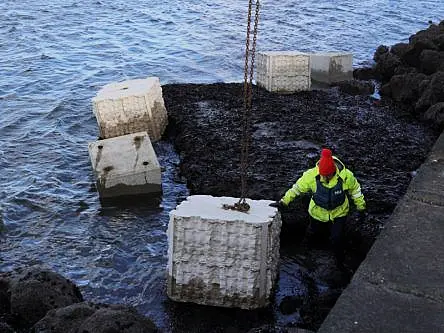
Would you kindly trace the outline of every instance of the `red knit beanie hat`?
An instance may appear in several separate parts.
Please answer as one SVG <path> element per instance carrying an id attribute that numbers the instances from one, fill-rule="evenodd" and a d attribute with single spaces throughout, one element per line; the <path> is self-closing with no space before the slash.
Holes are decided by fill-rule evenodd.
<path id="1" fill-rule="evenodd" d="M 336 172 L 336 166 L 334 162 L 332 157 L 332 153 L 330 149 L 322 149 L 321 156 L 318 165 L 319 170 L 319 174 L 322 176 L 326 176 L 332 174 Z"/>

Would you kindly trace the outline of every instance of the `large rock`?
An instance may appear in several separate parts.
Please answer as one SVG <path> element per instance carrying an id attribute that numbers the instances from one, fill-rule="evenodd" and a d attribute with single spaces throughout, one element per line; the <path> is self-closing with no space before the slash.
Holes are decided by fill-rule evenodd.
<path id="1" fill-rule="evenodd" d="M 432 41 L 436 40 L 436 38 L 443 34 L 444 34 L 444 21 L 441 21 L 438 25 L 436 24 L 431 24 L 427 29 L 418 31 L 418 32 L 409 37 L 409 42 L 410 44 L 414 44 L 420 41 L 428 40 Z"/>
<path id="2" fill-rule="evenodd" d="M 431 41 L 426 39 L 427 40 L 419 40 L 413 44 L 411 44 L 411 48 L 403 55 L 402 61 L 410 66 L 417 68 L 421 67 L 420 66 L 420 57 L 421 53 L 425 50 L 438 50 L 435 44 Z"/>
<path id="3" fill-rule="evenodd" d="M 384 45 L 379 45 L 381 46 L 378 46 L 374 53 L 373 60 L 377 63 L 381 61 L 382 59 L 381 57 L 389 52 L 390 48 L 388 46 Z"/>
<path id="4" fill-rule="evenodd" d="M 151 320 L 141 315 L 132 307 L 121 305 L 111 305 L 88 303 L 84 302 L 75 304 L 62 308 L 49 311 L 46 316 L 33 326 L 34 333 L 109 333 L 113 332 L 126 333 L 148 333 L 157 332 L 158 330 Z"/>
<path id="5" fill-rule="evenodd" d="M 440 35 L 435 38 L 434 37 L 434 42 L 436 46 L 437 46 L 440 51 L 444 51 L 444 34 L 442 34 Z"/>
<path id="6" fill-rule="evenodd" d="M 419 60 L 419 67 L 422 72 L 428 75 L 432 74 L 438 71 L 444 71 L 444 51 L 428 50 L 423 50 L 420 55 Z"/>
<path id="7" fill-rule="evenodd" d="M 374 86 L 372 82 L 356 80 L 348 80 L 346 81 L 342 81 L 335 84 L 339 87 L 340 91 L 352 95 L 370 95 L 374 93 Z"/>
<path id="8" fill-rule="evenodd" d="M 79 332 L 86 333 L 108 333 L 112 332 L 131 333 L 149 333 L 158 331 L 155 325 L 149 319 L 144 317 L 131 308 L 123 306 L 115 306 L 113 307 L 100 309 L 85 321 L 78 329 Z"/>
<path id="9" fill-rule="evenodd" d="M 353 70 L 353 78 L 357 80 L 369 80 L 374 79 L 378 76 L 377 75 L 374 68 L 372 67 L 364 67 L 362 68 L 357 68 Z"/>
<path id="10" fill-rule="evenodd" d="M 21 324 L 25 326 L 31 326 L 46 315 L 47 311 L 60 307 L 83 301 L 83 298 L 78 288 L 69 280 L 58 274 L 42 268 L 35 266 L 27 269 L 17 271 L 9 275 L 8 288 L 7 292 L 9 296 L 10 306 L 10 313 L 20 318 Z"/>
<path id="11" fill-rule="evenodd" d="M 382 54 L 377 57 L 379 60 L 376 65 L 375 69 L 382 82 L 386 82 L 390 80 L 390 79 L 394 74 L 396 69 L 400 66 L 401 66 L 401 61 L 398 56 L 392 53 L 389 52 L 385 52 L 387 53 Z"/>
<path id="12" fill-rule="evenodd" d="M 421 86 L 422 81 L 426 80 L 427 76 L 423 74 L 407 74 L 405 75 L 396 75 L 391 78 L 390 83 L 391 93 L 391 97 L 397 102 L 406 103 L 410 103 L 414 102 L 421 96 L 423 87 Z"/>
<path id="13" fill-rule="evenodd" d="M 60 332 L 76 332 L 77 328 L 88 318 L 97 311 L 100 307 L 90 303 L 83 302 L 74 304 L 64 307 L 48 311 L 45 317 L 38 321 L 33 328 L 34 333 L 41 333 L 45 332 L 49 333 Z"/>
<path id="14" fill-rule="evenodd" d="M 411 49 L 411 45 L 410 45 L 407 43 L 397 43 L 390 48 L 390 52 L 402 59 L 407 52 Z"/>
<path id="15" fill-rule="evenodd" d="M 440 102 L 432 106 L 424 113 L 423 118 L 424 120 L 429 121 L 435 124 L 440 127 L 444 128 L 444 102 Z"/>
<path id="16" fill-rule="evenodd" d="M 375 68 L 378 77 L 382 82 L 381 95 L 392 98 L 395 102 L 399 103 L 411 113 L 422 115 L 422 119 L 428 121 L 435 121 L 437 125 L 441 127 L 441 106 L 431 107 L 436 104 L 444 101 L 444 56 L 444 20 L 439 25 L 431 24 L 428 28 L 410 36 L 409 43 L 400 43 L 393 45 L 390 49 L 386 46 L 380 45 L 375 52 L 374 59 L 376 63 Z M 423 114 L 427 111 L 427 115 Z"/>
<path id="17" fill-rule="evenodd" d="M 440 71 L 431 76 L 431 80 L 425 89 L 417 103 L 416 102 L 415 108 L 417 112 L 422 113 L 426 111 L 430 107 L 435 104 L 440 102 L 444 102 L 444 71 Z"/>

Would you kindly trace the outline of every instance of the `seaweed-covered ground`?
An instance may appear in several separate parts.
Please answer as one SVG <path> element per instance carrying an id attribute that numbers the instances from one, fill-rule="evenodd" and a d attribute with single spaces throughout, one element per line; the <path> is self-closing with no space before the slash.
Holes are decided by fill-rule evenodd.
<path id="1" fill-rule="evenodd" d="M 412 177 L 429 152 L 440 132 L 420 122 L 407 112 L 368 95 L 348 95 L 336 87 L 284 95 L 275 94 L 254 86 L 250 133 L 248 190 L 247 198 L 278 200 L 303 172 L 315 164 L 323 147 L 331 148 L 360 181 L 367 202 L 368 216 L 363 220 L 352 210 L 346 229 L 347 264 L 349 275 L 337 270 L 325 240 L 320 240 L 318 246 L 307 246 L 302 241 L 308 221 L 307 207 L 309 198 L 305 197 L 298 200 L 283 212 L 283 229 L 281 235 L 281 268 L 276 296 L 275 305 L 282 314 L 298 313 L 298 319 L 289 324 L 316 330 L 348 283 L 352 273 L 363 259 L 370 247 L 400 198 L 404 195 Z M 173 140 L 181 161 L 180 168 L 181 174 L 186 180 L 192 194 L 207 194 L 217 196 L 240 197 L 240 154 L 243 106 L 243 84 L 173 84 L 163 86 L 164 98 L 170 119 L 168 135 Z M 291 280 L 298 275 L 298 281 Z"/>

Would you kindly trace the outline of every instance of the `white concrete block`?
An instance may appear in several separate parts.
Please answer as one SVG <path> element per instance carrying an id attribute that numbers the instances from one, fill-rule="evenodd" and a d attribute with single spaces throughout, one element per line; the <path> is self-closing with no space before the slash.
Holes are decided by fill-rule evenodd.
<path id="1" fill-rule="evenodd" d="M 89 153 L 92 165 L 97 182 L 97 186 L 99 193 L 102 198 L 140 194 L 147 194 L 161 192 L 161 169 L 147 132 L 140 132 L 132 134 L 98 141 L 89 143 Z"/>
<path id="2" fill-rule="evenodd" d="M 312 80 L 319 82 L 326 83 L 330 83 L 353 79 L 353 55 L 349 53 L 329 52 L 331 53 L 315 53 L 310 55 L 311 61 L 311 72 Z"/>
<path id="3" fill-rule="evenodd" d="M 196 195 L 189 197 L 170 213 L 170 221 L 168 227 L 168 284 L 167 293 L 170 298 L 177 301 L 198 303 L 208 305 L 249 309 L 264 307 L 268 305 L 278 271 L 281 217 L 277 209 L 269 206 L 270 200 L 247 200 L 251 210 L 246 213 L 223 209 L 223 204 L 235 204 L 240 199 L 227 197 L 215 197 L 204 195 Z"/>
<path id="4" fill-rule="evenodd" d="M 147 131 L 150 137 L 153 142 L 160 139 L 167 125 L 168 119 L 161 88 L 158 77 L 150 77 L 146 79 L 141 79 L 131 80 L 105 85 L 92 100 L 93 104 L 93 111 L 96 117 L 98 123 L 101 138 L 110 138 L 143 131 Z"/>
<path id="5" fill-rule="evenodd" d="M 290 51 L 267 51 L 257 53 L 257 60 L 256 81 L 257 85 L 262 87 L 269 91 L 274 92 L 291 93 L 310 89 L 311 85 L 310 70 L 310 56 L 305 53 Z"/>

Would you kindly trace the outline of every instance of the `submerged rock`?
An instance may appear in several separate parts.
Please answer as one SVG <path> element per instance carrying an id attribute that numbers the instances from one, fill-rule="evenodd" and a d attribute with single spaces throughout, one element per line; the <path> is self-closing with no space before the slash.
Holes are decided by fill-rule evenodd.
<path id="1" fill-rule="evenodd" d="M 78 303 L 62 308 L 49 311 L 46 316 L 33 326 L 33 333 L 56 333 L 75 332 L 106 333 L 110 332 L 129 333 L 151 333 L 158 332 L 158 330 L 151 320 L 141 315 L 133 308 L 129 306 L 119 305 L 111 305 L 88 303 Z"/>

